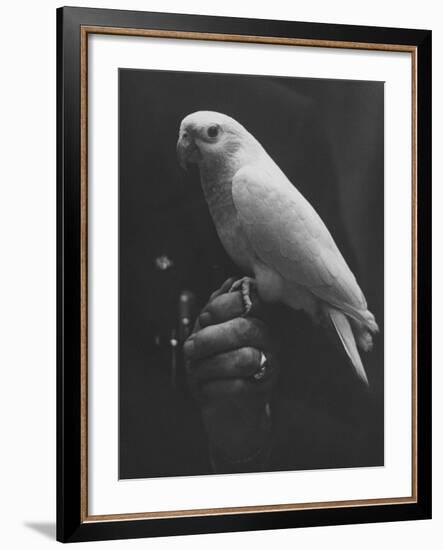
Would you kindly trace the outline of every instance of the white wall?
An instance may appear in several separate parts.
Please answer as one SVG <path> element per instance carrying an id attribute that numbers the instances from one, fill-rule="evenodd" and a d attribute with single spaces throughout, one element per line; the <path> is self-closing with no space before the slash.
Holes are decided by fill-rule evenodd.
<path id="1" fill-rule="evenodd" d="M 0 388 L 1 425 L 0 454 L 0 489 L 1 545 L 5 548 L 45 548 L 55 543 L 55 175 L 55 8 L 63 4 L 53 1 L 35 2 L 23 1 L 2 4 L 0 111 L 1 168 L 0 175 L 0 251 L 1 255 L 0 314 L 0 361 L 2 377 Z M 200 548 L 250 545 L 256 548 L 293 548 L 364 549 L 400 547 L 404 550 L 422 546 L 432 549 L 438 547 L 442 534 L 443 507 L 441 495 L 443 477 L 438 465 L 442 463 L 443 451 L 439 422 L 443 417 L 442 400 L 437 392 L 442 383 L 442 351 L 435 345 L 434 396 L 434 521 L 337 527 L 208 536 L 182 537 L 149 541 L 149 548 Z M 314 0 L 310 2 L 231 0 L 211 4 L 203 0 L 98 1 L 73 3 L 84 6 L 118 8 L 370 25 L 422 28 L 434 30 L 434 67 L 441 63 L 443 21 L 436 0 L 391 2 L 380 0 L 365 2 L 342 0 Z M 442 205 L 442 134 L 438 124 L 442 122 L 442 77 L 441 70 L 434 70 L 434 149 L 437 153 L 434 160 L 434 205 Z M 437 309 L 442 303 L 442 292 L 438 283 L 435 287 L 434 312 L 434 329 L 435 341 L 443 328 Z M 141 548 L 146 546 L 146 540 L 96 543 L 102 547 Z M 436 253 L 434 260 L 434 281 L 442 280 L 442 257 Z M 436 212 L 434 233 L 438 236 L 443 229 L 442 217 Z"/>

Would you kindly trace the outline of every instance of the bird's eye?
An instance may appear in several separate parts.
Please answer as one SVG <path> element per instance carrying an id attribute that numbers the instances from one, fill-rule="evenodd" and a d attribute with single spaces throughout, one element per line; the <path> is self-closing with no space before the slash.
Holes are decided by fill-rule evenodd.
<path id="1" fill-rule="evenodd" d="M 207 132 L 208 137 L 213 138 L 217 137 L 219 130 L 217 125 L 212 125 L 208 127 Z"/>

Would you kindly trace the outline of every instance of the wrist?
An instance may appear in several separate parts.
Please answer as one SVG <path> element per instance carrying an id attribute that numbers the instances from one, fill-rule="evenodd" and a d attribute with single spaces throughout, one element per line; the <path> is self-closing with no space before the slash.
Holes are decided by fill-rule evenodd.
<path id="1" fill-rule="evenodd" d="M 266 402 L 260 415 L 259 421 L 255 430 L 249 434 L 247 444 L 240 448 L 230 449 L 223 448 L 212 439 L 209 443 L 209 450 L 210 460 L 212 468 L 215 473 L 229 473 L 255 471 L 261 471 L 265 469 L 268 464 L 272 447 L 272 424 L 270 404 Z"/>

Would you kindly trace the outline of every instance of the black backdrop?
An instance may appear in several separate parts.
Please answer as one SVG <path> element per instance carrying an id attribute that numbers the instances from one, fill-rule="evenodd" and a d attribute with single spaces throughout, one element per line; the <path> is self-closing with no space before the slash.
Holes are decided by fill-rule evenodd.
<path id="1" fill-rule="evenodd" d="M 171 349 L 168 343 L 178 320 L 177 304 L 180 291 L 189 290 L 197 296 L 197 310 L 217 286 L 236 271 L 219 243 L 200 188 L 197 170 L 184 173 L 176 163 L 175 148 L 181 118 L 196 110 L 215 110 L 228 114 L 243 124 L 258 140 L 321 215 L 358 280 L 381 329 L 373 352 L 362 357 L 372 386 L 367 396 L 353 375 L 341 351 L 303 316 L 280 310 L 276 316 L 282 340 L 289 349 L 276 394 L 275 418 L 292 419 L 287 432 L 279 423 L 278 452 L 270 469 L 325 468 L 383 464 L 383 258 L 384 254 L 383 199 L 383 123 L 384 88 L 381 82 L 372 82 L 135 70 L 121 69 L 119 79 L 120 134 L 119 266 L 120 454 L 120 478 L 199 474 L 208 472 L 206 444 L 196 408 L 183 389 L 171 389 Z M 172 262 L 170 269 L 160 270 L 155 259 L 166 255 Z M 320 426 L 315 437 L 305 432 L 309 423 Z M 354 432 L 362 437 L 347 437 Z"/>

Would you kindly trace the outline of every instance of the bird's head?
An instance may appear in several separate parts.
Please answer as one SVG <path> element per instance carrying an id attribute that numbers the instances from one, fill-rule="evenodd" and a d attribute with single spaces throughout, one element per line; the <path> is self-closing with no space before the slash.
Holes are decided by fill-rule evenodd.
<path id="1" fill-rule="evenodd" d="M 181 122 L 177 147 L 178 160 L 184 169 L 188 163 L 197 163 L 226 160 L 233 156 L 253 138 L 242 125 L 232 118 L 224 114 L 210 111 L 199 111 L 187 115 Z"/>

